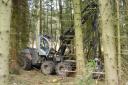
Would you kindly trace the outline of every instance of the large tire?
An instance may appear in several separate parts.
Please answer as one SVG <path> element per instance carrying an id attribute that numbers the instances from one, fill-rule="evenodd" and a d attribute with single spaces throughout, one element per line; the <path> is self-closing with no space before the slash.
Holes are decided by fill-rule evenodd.
<path id="1" fill-rule="evenodd" d="M 43 74 L 48 75 L 53 74 L 55 70 L 55 65 L 53 61 L 47 61 L 43 62 L 41 66 L 41 70 Z"/>
<path id="2" fill-rule="evenodd" d="M 31 60 L 26 57 L 25 56 L 22 60 L 23 64 L 22 63 L 22 68 L 25 70 L 31 70 L 32 68 L 32 64 Z"/>
<path id="3" fill-rule="evenodd" d="M 23 49 L 21 52 L 19 57 L 18 58 L 19 65 L 25 70 L 31 70 L 32 68 L 32 60 L 30 59 L 31 57 L 29 49 Z"/>
<path id="4" fill-rule="evenodd" d="M 56 71 L 57 75 L 67 77 L 65 76 L 69 76 L 70 72 L 71 70 L 72 72 L 72 68 L 70 64 L 71 63 L 65 62 L 61 62 L 57 64 L 56 67 Z"/>

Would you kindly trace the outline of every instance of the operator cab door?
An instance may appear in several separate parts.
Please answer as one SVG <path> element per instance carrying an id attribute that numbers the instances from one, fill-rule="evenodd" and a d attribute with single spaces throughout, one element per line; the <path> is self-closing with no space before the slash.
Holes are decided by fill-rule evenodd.
<path id="1" fill-rule="evenodd" d="M 50 49 L 50 43 L 48 39 L 48 38 L 40 36 L 39 39 L 40 37 L 39 41 L 40 39 L 39 44 L 39 48 L 38 49 L 39 55 L 44 56 L 48 56 Z"/>

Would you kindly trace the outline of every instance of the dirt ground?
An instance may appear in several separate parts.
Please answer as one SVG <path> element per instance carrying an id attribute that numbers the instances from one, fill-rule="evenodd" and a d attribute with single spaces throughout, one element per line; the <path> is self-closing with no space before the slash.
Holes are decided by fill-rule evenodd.
<path id="1" fill-rule="evenodd" d="M 49 75 L 47 76 L 43 74 L 38 70 L 34 70 L 28 71 L 21 70 L 20 75 L 10 74 L 9 83 L 9 85 L 75 85 L 73 84 L 74 78 L 72 77 L 62 77 L 54 75 Z"/>
<path id="2" fill-rule="evenodd" d="M 26 71 L 22 70 L 19 72 L 22 73 L 18 75 L 12 74 L 10 74 L 9 83 L 9 85 L 76 85 L 74 84 L 75 82 L 75 78 L 73 77 L 62 77 L 54 75 L 49 75 L 47 76 L 41 73 L 40 70 L 34 70 L 36 69 L 30 71 Z M 104 83 L 102 83 L 98 84 L 96 81 L 94 85 L 104 85 Z"/>

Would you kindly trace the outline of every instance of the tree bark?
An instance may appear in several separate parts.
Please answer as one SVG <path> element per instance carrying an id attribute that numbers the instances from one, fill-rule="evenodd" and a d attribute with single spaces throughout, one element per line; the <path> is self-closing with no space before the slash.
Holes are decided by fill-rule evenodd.
<path id="1" fill-rule="evenodd" d="M 102 42 L 104 53 L 105 70 L 105 77 L 106 81 L 105 81 L 106 83 L 104 84 L 109 85 L 118 85 L 118 80 L 117 69 L 116 54 L 115 39 L 113 38 L 114 36 L 114 26 L 112 21 L 113 21 L 112 11 L 112 7 L 110 1 L 111 0 L 99 0 L 100 7 L 98 8 L 100 9 L 101 21 L 102 37 Z"/>
<path id="2" fill-rule="evenodd" d="M 75 40 L 76 54 L 76 61 L 77 73 L 76 77 L 80 79 L 82 76 L 82 79 L 85 75 L 86 70 L 85 69 L 85 62 L 86 62 L 84 58 L 83 45 L 83 36 L 81 26 L 81 19 L 80 4 L 80 0 L 73 0 L 74 10 L 74 22 L 75 26 L 74 24 L 75 32 Z"/>
<path id="3" fill-rule="evenodd" d="M 62 17 L 63 19 L 62 15 L 63 11 L 62 3 L 62 0 L 59 0 L 59 16 L 60 28 L 62 35 L 64 30 L 62 25 L 63 25 Z"/>
<path id="4" fill-rule="evenodd" d="M 121 41 L 120 32 L 120 11 L 119 4 L 119 0 L 116 0 L 116 4 L 117 16 L 117 20 L 118 18 L 117 23 L 117 43 L 118 41 L 117 45 L 118 55 L 117 53 L 118 57 L 118 75 L 119 81 L 119 85 L 121 85 L 121 43 L 120 39 Z"/>
<path id="5" fill-rule="evenodd" d="M 37 11 L 37 15 L 35 15 L 39 17 L 37 17 L 36 28 L 36 47 L 40 46 L 39 45 L 39 39 L 38 39 L 41 31 L 40 28 L 41 23 L 40 22 L 40 16 L 39 18 L 40 14 L 40 0 L 36 0 L 38 1 L 37 5 L 38 5 Z"/>
<path id="6" fill-rule="evenodd" d="M 17 60 L 17 56 L 18 52 L 17 49 L 17 45 L 20 43 L 18 42 L 17 44 L 17 41 L 16 34 L 17 36 L 16 32 L 17 34 L 16 29 L 19 28 L 19 23 L 18 25 L 19 19 L 18 9 L 19 11 L 18 7 L 19 9 L 18 5 L 19 7 L 18 2 L 18 0 L 12 0 L 12 11 L 11 22 L 10 37 L 10 58 L 11 58 L 9 62 L 9 69 L 11 73 L 15 73 L 15 74 L 19 73 L 19 69 L 16 67 L 18 67 Z"/>
<path id="7" fill-rule="evenodd" d="M 43 31 L 42 24 L 42 0 L 40 0 L 40 33 L 41 35 Z"/>
<path id="8" fill-rule="evenodd" d="M 10 26 L 11 12 L 11 0 L 7 1 L 9 0 L 1 0 L 0 3 L 0 85 L 7 85 L 8 83 L 9 68 L 8 65 L 9 61 L 8 63 L 9 59 L 9 37 L 10 33 L 9 35 L 10 31 Z"/>

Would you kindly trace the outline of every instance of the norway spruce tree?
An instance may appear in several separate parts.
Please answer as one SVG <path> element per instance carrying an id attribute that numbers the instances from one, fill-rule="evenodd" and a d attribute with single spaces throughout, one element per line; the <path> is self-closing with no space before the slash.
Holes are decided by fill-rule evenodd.
<path id="1" fill-rule="evenodd" d="M 117 68 L 116 55 L 116 51 L 115 42 L 114 35 L 115 27 L 114 29 L 113 18 L 114 20 L 112 13 L 112 5 L 110 0 L 99 0 L 100 8 L 99 6 L 101 18 L 101 24 L 100 24 L 102 31 L 102 42 L 104 54 L 105 70 L 105 79 L 106 85 L 118 85 L 118 81 Z"/>
<path id="2" fill-rule="evenodd" d="M 79 80 L 80 79 L 82 78 L 82 80 L 85 75 L 85 71 L 86 73 L 85 68 L 85 62 L 83 48 L 83 36 L 81 26 L 81 19 L 80 4 L 80 0 L 73 0 L 74 10 L 74 21 L 75 35 L 75 40 L 76 54 L 76 62 L 77 72 L 76 76 Z"/>
<path id="3" fill-rule="evenodd" d="M 10 33 L 9 35 L 10 31 L 10 25 L 11 11 L 11 0 L 0 0 L 0 85 L 7 85 L 8 81 L 7 82 L 9 73 L 8 65 L 9 53 L 9 37 Z"/>

